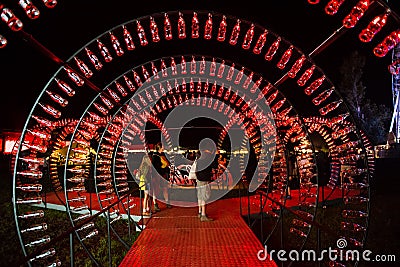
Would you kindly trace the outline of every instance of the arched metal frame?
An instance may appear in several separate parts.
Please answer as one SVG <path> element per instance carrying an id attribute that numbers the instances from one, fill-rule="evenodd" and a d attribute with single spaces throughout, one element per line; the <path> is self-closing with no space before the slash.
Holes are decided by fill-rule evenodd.
<path id="1" fill-rule="evenodd" d="M 82 149 L 71 148 L 73 143 L 86 145 L 97 133 L 101 136 L 96 155 L 103 155 L 105 160 L 96 158 L 96 170 L 103 174 L 113 173 L 107 185 L 115 185 L 102 191 L 96 186 L 96 192 L 101 206 L 100 193 L 118 197 L 119 189 L 115 183 L 118 176 L 117 169 L 124 151 L 118 151 L 123 145 L 115 146 L 121 134 L 126 128 L 119 128 L 120 118 L 107 121 L 107 129 L 115 132 L 115 137 L 106 138 L 107 132 L 98 133 L 99 127 L 95 124 L 102 121 L 118 102 L 116 95 L 129 92 L 128 97 L 135 94 L 135 83 L 146 81 L 146 72 L 138 73 L 131 69 L 108 84 L 103 82 L 112 79 L 113 71 L 106 65 L 124 61 L 122 56 L 129 53 L 132 55 L 141 48 L 145 55 L 159 43 L 168 48 L 172 48 L 169 32 L 173 41 L 183 42 L 189 39 L 193 42 L 203 38 L 210 42 L 224 44 L 237 53 L 246 53 L 253 59 L 257 56 L 262 59 L 256 63 L 274 70 L 271 75 L 239 57 L 238 65 L 243 65 L 250 77 L 257 72 L 270 86 L 269 80 L 278 77 L 300 77 L 296 84 L 286 80 L 278 80 L 275 95 L 265 86 L 266 90 L 262 96 L 270 105 L 274 103 L 276 119 L 284 119 L 277 125 L 283 143 L 278 143 L 277 156 L 284 151 L 286 142 L 299 142 L 299 149 L 310 148 L 310 166 L 304 170 L 305 187 L 310 185 L 309 175 L 318 175 L 313 168 L 315 163 L 315 152 L 311 141 L 308 137 L 309 127 L 314 128 L 320 123 L 309 120 L 309 116 L 319 112 L 324 124 L 336 131 L 343 130 L 340 141 L 331 145 L 334 152 L 353 152 L 354 157 L 337 156 L 337 160 L 356 167 L 356 159 L 363 158 L 362 168 L 352 167 L 346 174 L 351 177 L 363 175 L 360 181 L 341 184 L 346 193 L 342 200 L 351 207 L 342 211 L 345 220 L 341 229 L 352 245 L 357 248 L 364 246 L 368 224 L 369 202 L 369 181 L 373 165 L 369 149 L 370 144 L 363 133 L 346 131 L 350 124 L 348 110 L 343 104 L 341 98 L 322 70 L 317 67 L 311 59 L 283 38 L 261 26 L 248 21 L 216 13 L 184 11 L 173 11 L 139 18 L 117 26 L 97 37 L 83 47 L 60 68 L 45 87 L 36 102 L 24 127 L 16 157 L 16 163 L 14 169 L 14 206 L 18 232 L 24 255 L 30 254 L 25 249 L 32 244 L 32 237 L 24 238 L 24 232 L 45 230 L 45 222 L 33 225 L 25 222 L 34 217 L 43 218 L 41 213 L 21 213 L 19 207 L 42 202 L 41 198 L 21 196 L 21 192 L 41 193 L 36 183 L 41 176 L 41 172 L 37 167 L 48 152 L 49 142 L 47 133 L 52 131 L 60 118 L 70 118 L 66 114 L 78 106 L 88 107 L 82 113 L 80 121 L 77 125 L 68 150 L 68 158 L 72 152 L 85 153 Z M 301 104 L 293 100 L 284 84 L 289 84 L 289 88 L 306 86 L 305 94 L 314 98 L 309 102 L 300 102 L 310 108 L 310 115 L 299 109 L 297 115 L 289 115 L 290 111 L 296 109 Z M 315 195 L 306 197 L 300 203 L 318 203 L 318 182 Z M 79 102 L 68 99 L 55 92 L 60 89 L 71 97 L 81 95 Z M 291 226 L 291 232 L 307 238 L 311 228 L 304 232 Z M 145 59 L 141 58 L 122 66 L 144 66 Z M 281 181 L 284 186 L 277 190 L 280 194 L 277 202 L 281 201 L 287 182 L 287 176 Z M 36 259 L 50 261 L 53 251 L 44 251 L 43 256 Z M 41 137 L 40 142 L 30 143 L 26 142 L 28 135 Z M 149 60 L 153 63 L 166 55 L 154 53 Z M 82 188 L 82 177 L 76 176 L 74 182 L 78 182 L 78 193 Z M 63 181 L 65 186 L 68 182 L 67 171 L 71 171 L 66 164 Z M 66 185 L 64 190 L 68 208 L 71 200 Z M 28 146 L 30 154 L 26 156 L 22 155 L 22 146 Z M 305 210 L 306 214 L 315 215 L 316 204 L 311 210 Z M 332 190 L 336 187 L 337 172 L 333 177 Z M 21 162 L 29 162 L 36 165 L 25 168 Z M 79 241 L 84 246 L 85 237 L 94 237 L 91 232 Z M 283 101 L 273 102 L 279 92 Z M 159 29 L 161 41 L 154 41 L 158 38 L 155 29 Z M 173 50 L 168 57 L 179 59 Z M 67 209 L 73 225 L 72 209 Z M 198 25 L 200 36 L 196 36 L 196 29 L 193 25 Z M 82 100 L 92 98 L 93 102 L 81 103 Z M 57 104 L 66 110 L 61 114 L 58 109 Z M 80 88 L 95 89 L 81 93 Z M 280 109 L 286 103 L 290 103 L 288 109 Z M 88 209 L 83 206 L 77 206 L 75 212 L 81 209 Z M 183 22 L 186 26 L 185 37 L 182 30 Z M 204 55 L 213 58 L 218 57 L 218 50 L 216 55 Z M 323 103 L 323 109 L 318 106 L 315 102 Z M 123 67 L 119 67 L 115 72 L 121 72 Z M 133 71 L 133 79 L 127 76 Z M 267 34 L 273 38 L 263 39 Z M 279 220 L 280 215 L 271 215 Z M 248 50 L 253 43 L 253 51 Z M 95 84 L 105 84 L 98 88 Z M 123 80 L 126 84 L 120 88 Z M 81 170 L 73 169 L 78 174 Z M 30 182 L 21 181 L 28 178 Z M 166 35 L 161 34 L 163 28 Z M 112 84 L 117 90 L 110 88 Z M 189 29 L 192 24 L 192 34 Z M 107 166 L 102 170 L 102 164 Z M 225 29 L 222 22 L 226 22 Z M 279 67 L 272 68 L 274 64 Z M 184 54 L 194 53 L 189 51 Z M 311 216 L 313 222 L 315 217 Z"/>

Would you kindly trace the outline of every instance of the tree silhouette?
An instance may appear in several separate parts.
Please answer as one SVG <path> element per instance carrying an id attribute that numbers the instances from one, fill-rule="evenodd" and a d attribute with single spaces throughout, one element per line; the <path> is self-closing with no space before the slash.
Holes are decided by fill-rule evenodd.
<path id="1" fill-rule="evenodd" d="M 391 115 L 390 110 L 387 106 L 382 104 L 378 105 L 370 99 L 366 97 L 366 87 L 363 83 L 363 68 L 365 67 L 366 57 L 355 50 L 349 56 L 345 58 L 340 68 L 341 79 L 338 88 L 350 110 L 358 127 L 362 129 L 373 145 L 386 143 L 387 135 L 389 127 Z"/>

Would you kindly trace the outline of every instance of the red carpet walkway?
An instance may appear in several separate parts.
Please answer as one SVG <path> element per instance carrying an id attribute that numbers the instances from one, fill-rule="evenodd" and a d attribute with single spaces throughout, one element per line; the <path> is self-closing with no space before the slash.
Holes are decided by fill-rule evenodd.
<path id="1" fill-rule="evenodd" d="M 239 207 L 239 199 L 222 199 L 208 205 L 207 212 L 214 221 L 208 222 L 202 222 L 197 218 L 197 207 L 174 207 L 167 210 L 163 204 L 161 211 L 153 215 L 121 263 L 118 267 L 133 266 L 153 267 L 164 266 L 185 267 L 190 266 L 194 267 L 247 266 L 278 266 L 273 262 L 269 261 L 268 256 L 266 261 L 260 261 L 257 256 L 258 251 L 265 248 L 240 216 Z"/>

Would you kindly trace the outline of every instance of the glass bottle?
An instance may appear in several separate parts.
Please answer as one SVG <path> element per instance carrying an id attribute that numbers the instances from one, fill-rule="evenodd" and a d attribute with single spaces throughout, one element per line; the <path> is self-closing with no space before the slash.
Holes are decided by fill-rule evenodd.
<path id="1" fill-rule="evenodd" d="M 213 30 L 212 14 L 210 13 L 208 13 L 208 18 L 205 24 L 204 33 L 204 39 L 209 40 L 212 38 L 212 28 Z"/>
<path id="2" fill-rule="evenodd" d="M 365 12 L 369 7 L 371 3 L 371 1 L 369 0 L 360 0 L 352 9 L 348 15 L 343 19 L 342 23 L 344 27 L 348 28 L 352 28 L 356 25 L 359 20 L 364 14 Z"/>
<path id="3" fill-rule="evenodd" d="M 382 15 L 378 16 L 377 16 L 369 23 L 367 27 L 362 30 L 359 35 L 359 39 L 363 42 L 370 42 L 374 37 L 382 28 L 386 23 L 389 15 L 390 11 Z"/>
<path id="4" fill-rule="evenodd" d="M 326 106 L 319 109 L 320 114 L 323 115 L 323 116 L 339 107 L 339 105 L 344 101 L 341 99 L 336 101 L 335 101 L 328 104 Z"/>
<path id="5" fill-rule="evenodd" d="M 276 53 L 279 48 L 280 43 L 281 39 L 279 36 L 272 44 L 269 48 L 267 52 L 264 57 L 266 61 L 271 61 L 273 57 Z"/>
<path id="6" fill-rule="evenodd" d="M 64 69 L 67 73 L 71 80 L 75 82 L 76 85 L 81 86 L 84 84 L 84 80 L 73 70 L 69 67 L 68 66 L 64 66 Z"/>
<path id="7" fill-rule="evenodd" d="M 39 103 L 37 104 L 47 113 L 51 115 L 56 118 L 60 118 L 61 116 L 61 112 L 56 109 L 50 105 L 49 104 L 45 104 Z"/>
<path id="8" fill-rule="evenodd" d="M 311 83 L 304 91 L 306 95 L 310 95 L 320 87 L 325 79 L 325 77 L 324 75 L 322 76 Z"/>
<path id="9" fill-rule="evenodd" d="M 150 17 L 150 30 L 152 38 L 152 41 L 155 42 L 155 43 L 160 41 L 159 30 L 158 32 L 158 27 L 153 17 L 151 15 Z"/>
<path id="10" fill-rule="evenodd" d="M 122 56 L 124 53 L 124 51 L 121 46 L 119 41 L 115 35 L 111 32 L 109 32 L 110 37 L 112 46 L 113 46 L 115 53 L 116 51 L 117 56 Z"/>
<path id="11" fill-rule="evenodd" d="M 340 7 L 344 2 L 346 0 L 330 0 L 326 5 L 324 9 L 326 14 L 331 15 L 333 15 L 337 13 Z"/>
<path id="12" fill-rule="evenodd" d="M 28 17 L 33 20 L 38 18 L 40 16 L 40 12 L 38 8 L 29 0 L 19 0 L 18 3 L 22 8 L 25 12 Z"/>
<path id="13" fill-rule="evenodd" d="M 332 88 L 328 89 L 320 93 L 319 95 L 312 99 L 312 103 L 317 106 L 321 104 L 323 102 L 331 95 L 334 90 L 335 89 Z"/>
<path id="14" fill-rule="evenodd" d="M 313 73 L 315 69 L 315 65 L 313 65 L 308 69 L 306 70 L 298 80 L 297 83 L 300 86 L 304 86 L 307 81 L 309 80 Z"/>
<path id="15" fill-rule="evenodd" d="M 143 27 L 140 22 L 141 21 L 136 20 L 137 32 L 140 42 L 141 46 L 146 46 L 148 43 L 148 41 L 146 37 L 146 34 Z"/>
<path id="16" fill-rule="evenodd" d="M 248 30 L 245 35 L 242 45 L 242 48 L 246 50 L 249 49 L 252 41 L 253 40 L 255 24 L 251 24 L 250 28 Z"/>
<path id="17" fill-rule="evenodd" d="M 93 74 L 93 73 L 83 61 L 77 57 L 74 57 L 74 59 L 77 65 L 80 70 L 85 76 L 85 77 L 90 78 Z"/>
<path id="18" fill-rule="evenodd" d="M 278 68 L 281 69 L 285 68 L 286 65 L 288 61 L 289 61 L 293 51 L 293 45 L 291 45 L 284 53 L 279 61 L 277 65 Z"/>
<path id="19" fill-rule="evenodd" d="M 222 19 L 219 26 L 217 38 L 218 41 L 223 42 L 225 40 L 226 36 L 226 31 L 227 27 L 226 16 L 224 15 L 223 14 Z"/>
<path id="20" fill-rule="evenodd" d="M 46 90 L 46 92 L 50 97 L 50 98 L 61 106 L 64 107 L 67 105 L 68 105 L 68 101 L 59 95 L 55 93 L 48 90 Z"/>
<path id="21" fill-rule="evenodd" d="M 171 40 L 173 38 L 172 31 L 171 23 L 169 17 L 167 13 L 164 13 L 164 31 L 165 39 L 167 40 Z"/>
<path id="22" fill-rule="evenodd" d="M 96 40 L 98 47 L 98 48 L 106 63 L 107 62 L 111 62 L 113 59 L 108 49 L 101 41 L 97 39 L 97 42 Z"/>
<path id="23" fill-rule="evenodd" d="M 178 28 L 178 38 L 181 39 L 185 39 L 186 37 L 186 26 L 184 18 L 182 13 L 180 12 L 179 11 Z"/>
<path id="24" fill-rule="evenodd" d="M 96 70 L 100 70 L 103 66 L 103 65 L 99 60 L 98 58 L 89 48 L 85 47 L 85 50 L 90 61 L 95 68 Z"/>
<path id="25" fill-rule="evenodd" d="M 123 30 L 123 36 L 127 50 L 129 50 L 130 51 L 135 49 L 135 46 L 131 34 L 125 25 L 122 26 Z"/>
<path id="26" fill-rule="evenodd" d="M 266 41 L 266 37 L 268 33 L 267 29 L 266 31 L 265 29 L 264 31 L 259 37 L 256 43 L 256 44 L 253 49 L 253 53 L 256 54 L 260 54 L 262 49 L 264 46 Z"/>
<path id="27" fill-rule="evenodd" d="M 199 22 L 198 17 L 196 12 L 193 12 L 192 22 L 191 29 L 192 27 L 192 31 L 191 35 L 193 39 L 199 38 Z"/>
<path id="28" fill-rule="evenodd" d="M 400 29 L 393 31 L 390 34 L 384 38 L 384 40 L 377 45 L 376 46 L 373 50 L 373 53 L 378 57 L 383 57 L 391 50 L 400 42 Z"/>
<path id="29" fill-rule="evenodd" d="M 237 19 L 236 24 L 234 26 L 230 37 L 229 44 L 234 45 L 236 45 L 240 32 L 240 28 L 241 20 L 239 19 Z"/>
<path id="30" fill-rule="evenodd" d="M 289 72 L 287 73 L 288 77 L 293 78 L 297 75 L 298 72 L 302 67 L 306 59 L 306 58 L 303 54 L 301 57 L 297 59 L 295 63 L 293 65 Z"/>

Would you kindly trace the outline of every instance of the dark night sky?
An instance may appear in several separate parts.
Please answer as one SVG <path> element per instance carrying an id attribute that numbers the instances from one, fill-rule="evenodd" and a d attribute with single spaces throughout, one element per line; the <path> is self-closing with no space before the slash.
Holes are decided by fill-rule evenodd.
<path id="1" fill-rule="evenodd" d="M 63 60 L 67 60 L 79 49 L 97 36 L 115 26 L 133 19 L 159 12 L 181 10 L 208 10 L 235 16 L 258 23 L 285 38 L 306 53 L 311 52 L 330 35 L 341 26 L 341 17 L 349 11 L 347 6 L 343 5 L 343 11 L 333 16 L 326 15 L 323 10 L 324 4 L 328 1 L 323 1 L 318 5 L 309 5 L 306 0 L 252 1 L 244 1 L 237 3 L 233 1 L 142 1 L 140 5 L 136 5 L 136 1 L 121 1 L 69 0 L 59 2 L 55 9 L 46 9 L 40 1 L 36 1 L 42 15 L 36 20 L 29 20 L 15 1 L 2 1 L 6 6 L 12 8 L 24 23 L 24 30 L 33 36 L 46 47 Z M 8 45 L 0 51 L 0 88 L 1 92 L 0 115 L 0 130 L 21 130 L 36 100 L 43 88 L 57 70 L 58 66 L 32 48 L 2 23 L 0 27 L 0 34 L 4 35 L 9 41 Z M 338 79 L 338 69 L 344 57 L 356 49 L 366 54 L 368 58 L 363 80 L 367 88 L 367 93 L 377 104 L 385 104 L 391 107 L 392 98 L 391 91 L 391 75 L 386 69 L 391 60 L 391 53 L 384 58 L 378 58 L 373 55 L 372 49 L 384 36 L 384 30 L 370 44 L 363 44 L 358 39 L 358 32 L 363 28 L 359 26 L 349 30 L 313 59 L 322 68 L 331 80 Z M 388 2 L 399 15 L 400 4 L 396 1 Z M 367 25 L 368 19 L 361 19 L 359 25 Z M 357 1 L 352 0 L 344 2 L 349 5 Z"/>

